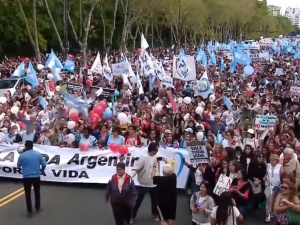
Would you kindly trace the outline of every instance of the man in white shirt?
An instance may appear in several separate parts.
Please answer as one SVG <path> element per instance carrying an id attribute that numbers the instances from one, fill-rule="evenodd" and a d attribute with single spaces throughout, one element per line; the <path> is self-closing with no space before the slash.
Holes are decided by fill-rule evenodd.
<path id="1" fill-rule="evenodd" d="M 151 207 L 152 215 L 155 216 L 155 221 L 159 221 L 157 206 L 155 196 L 155 185 L 153 184 L 153 180 L 151 175 L 153 168 L 156 168 L 157 172 L 157 176 L 159 171 L 154 164 L 154 163 L 157 159 L 156 155 L 158 151 L 158 147 L 157 143 L 153 142 L 149 144 L 148 149 L 148 153 L 145 154 L 141 156 L 132 170 L 132 176 L 133 178 L 136 174 L 138 177 L 138 181 L 139 183 L 137 200 L 136 201 L 132 211 L 132 218 L 131 223 L 133 223 L 133 220 L 136 218 L 137 212 L 144 198 L 146 193 L 149 191 L 150 196 L 151 200 Z"/>

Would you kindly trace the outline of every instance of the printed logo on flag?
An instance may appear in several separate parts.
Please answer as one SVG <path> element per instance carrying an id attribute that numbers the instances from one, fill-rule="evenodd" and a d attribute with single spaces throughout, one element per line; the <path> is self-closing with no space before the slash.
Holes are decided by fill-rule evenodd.
<path id="1" fill-rule="evenodd" d="M 207 80 L 209 79 L 203 78 L 199 81 L 199 85 L 197 90 L 199 91 L 197 92 L 205 92 L 209 91 L 210 85 L 209 81 Z"/>

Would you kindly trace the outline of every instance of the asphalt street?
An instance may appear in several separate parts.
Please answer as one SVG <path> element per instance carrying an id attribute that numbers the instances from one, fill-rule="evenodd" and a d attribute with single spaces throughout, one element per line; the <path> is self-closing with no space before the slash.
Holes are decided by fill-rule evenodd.
<path id="1" fill-rule="evenodd" d="M 81 225 L 92 224 L 115 225 L 110 204 L 106 204 L 104 200 L 105 187 L 96 185 L 79 185 L 69 184 L 43 183 L 41 189 L 42 203 L 43 211 L 35 215 L 31 218 L 26 218 L 25 197 L 21 189 L 23 184 L 18 181 L 4 180 L 0 179 L 0 225 L 7 225 L 27 224 L 34 225 Z M 178 195 L 177 210 L 177 218 L 174 225 L 187 225 L 191 224 L 191 218 L 188 206 L 188 200 L 186 195 L 182 194 Z M 147 196 L 141 206 L 135 224 L 138 225 L 151 225 L 156 224 L 150 214 L 150 198 Z M 245 224 L 252 224 L 259 225 L 263 224 L 264 217 L 262 212 L 259 212 L 247 219 Z M 15 197 L 3 198 L 14 192 Z"/>

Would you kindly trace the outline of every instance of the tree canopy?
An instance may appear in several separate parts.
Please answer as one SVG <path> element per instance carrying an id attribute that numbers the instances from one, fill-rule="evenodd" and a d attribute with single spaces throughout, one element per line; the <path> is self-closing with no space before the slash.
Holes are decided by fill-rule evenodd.
<path id="1" fill-rule="evenodd" d="M 80 51 L 84 54 L 90 48 L 103 50 L 133 48 L 139 46 L 140 36 L 143 32 L 151 46 L 169 46 L 174 43 L 188 42 L 197 45 L 204 41 L 216 39 L 220 42 L 227 41 L 231 39 L 241 40 L 243 38 L 250 39 L 262 36 L 271 37 L 298 31 L 286 17 L 280 16 L 275 17 L 270 15 L 265 1 L 251 0 L 68 0 L 67 10 L 68 28 L 68 40 L 70 44 L 70 51 Z M 64 52 L 64 0 L 0 0 L 0 56 L 7 55 L 37 55 L 41 52 L 48 51 L 52 48 L 59 52 Z"/>

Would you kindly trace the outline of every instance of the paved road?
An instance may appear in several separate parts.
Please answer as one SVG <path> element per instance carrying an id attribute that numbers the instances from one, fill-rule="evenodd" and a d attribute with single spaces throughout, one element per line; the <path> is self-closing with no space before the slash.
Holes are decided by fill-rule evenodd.
<path id="1" fill-rule="evenodd" d="M 7 204 L 3 205 L 3 197 L 21 188 L 22 184 L 18 181 L 2 180 L 0 178 L 0 224 L 7 225 L 27 224 L 34 225 L 78 225 L 97 224 L 114 225 L 114 222 L 110 205 L 104 203 L 104 187 L 96 185 L 92 186 L 88 185 L 71 185 L 69 184 L 63 185 L 55 183 L 44 183 L 42 186 L 42 199 L 43 211 L 31 218 L 26 218 L 25 201 L 24 196 L 21 192 L 19 197 Z M 188 201 L 185 195 L 179 195 L 177 206 L 177 219 L 174 225 L 187 225 L 191 224 L 191 217 L 188 208 Z M 136 225 L 148 225 L 159 224 L 154 222 L 150 215 L 150 199 L 147 195 L 138 213 Z M 252 224 L 259 225 L 263 224 L 263 213 L 258 213 L 248 219 L 246 224 Z"/>

